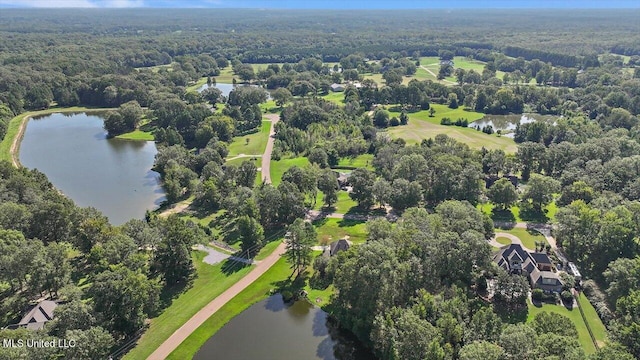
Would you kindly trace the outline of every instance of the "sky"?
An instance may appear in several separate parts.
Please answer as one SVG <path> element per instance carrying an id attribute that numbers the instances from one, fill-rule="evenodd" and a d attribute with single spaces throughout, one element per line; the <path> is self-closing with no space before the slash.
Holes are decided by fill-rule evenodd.
<path id="1" fill-rule="evenodd" d="M 256 8 L 287 9 L 424 9 L 435 8 L 446 9 L 469 8 L 511 8 L 515 9 L 532 8 L 640 8 L 640 0 L 498 0 L 489 1 L 477 0 L 449 0 L 443 1 L 421 0 L 282 0 L 142 0 L 0 0 L 0 7 L 32 8 L 36 7 L 47 8 L 83 7 L 88 8 L 123 8 L 138 7 L 161 8 Z"/>

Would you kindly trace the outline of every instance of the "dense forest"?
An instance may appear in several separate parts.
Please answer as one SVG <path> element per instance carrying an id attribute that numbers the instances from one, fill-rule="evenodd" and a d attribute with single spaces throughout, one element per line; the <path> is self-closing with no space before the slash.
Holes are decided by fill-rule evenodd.
<path id="1" fill-rule="evenodd" d="M 328 260 L 320 256 L 313 262 L 314 279 L 325 288 L 333 285 L 332 316 L 382 359 L 631 359 L 640 357 L 640 165 L 640 31 L 637 11 L 496 11 L 338 12 L 230 10 L 180 10 L 142 10 L 2 10 L 0 21 L 0 139 L 6 135 L 11 119 L 25 111 L 74 106 L 112 108 L 105 116 L 105 128 L 111 137 L 146 126 L 152 130 L 158 149 L 154 169 L 161 174 L 169 205 L 188 198 L 199 212 L 226 214 L 243 253 L 256 255 L 269 235 L 286 228 L 304 240 L 316 234 L 300 220 L 321 201 L 325 209 L 332 209 L 342 189 L 335 172 L 342 160 L 368 155 L 372 163 L 350 168 L 349 197 L 364 211 L 390 210 L 394 217 L 368 220 L 366 242 Z M 195 277 L 191 246 L 220 239 L 210 226 L 155 214 L 115 227 L 95 209 L 77 207 L 50 184 L 43 173 L 0 163 L 0 326 L 14 324 L 32 301 L 45 298 L 62 300 L 55 319 L 40 333 L 43 337 L 87 339 L 72 350 L 22 348 L 0 353 L 0 358 L 102 359 L 142 332 L 147 319 L 160 314 Z M 588 356 L 577 340 L 577 331 L 568 320 L 542 313 L 529 322 L 512 324 L 508 316 L 526 307 L 529 283 L 494 266 L 488 241 L 495 233 L 491 215 L 478 208 L 485 203 L 506 211 L 513 205 L 542 219 L 549 204 L 557 205 L 554 234 L 564 252 L 579 266 L 585 278 L 582 288 L 608 329 L 609 341 L 597 352 Z M 445 108 L 500 115 L 528 112 L 558 116 L 553 123 L 537 122 L 518 125 L 513 134 L 517 152 L 473 147 L 440 133 L 415 144 L 390 136 L 389 129 L 406 127 L 420 113 Z M 256 182 L 258 167 L 249 159 L 236 165 L 226 163 L 233 138 L 259 132 L 268 100 L 280 120 L 275 126 L 273 160 L 307 158 L 309 166 L 290 166 L 276 183 Z M 187 88 L 205 80 L 212 85 L 224 71 L 236 82 L 254 85 L 234 88 L 226 98 L 213 86 L 200 93 Z M 440 63 L 435 79 L 417 79 L 422 57 L 436 57 Z M 455 68 L 447 62 L 458 57 L 483 62 L 479 69 Z M 311 263 L 310 250 L 301 255 L 291 255 L 299 275 Z M 336 83 L 347 83 L 337 102 L 327 99 Z M 442 119 L 441 125 L 467 127 L 467 119 Z M 26 330 L 0 330 L 3 338 L 21 338 Z M 487 283 L 496 284 L 493 303 L 486 301 Z"/>

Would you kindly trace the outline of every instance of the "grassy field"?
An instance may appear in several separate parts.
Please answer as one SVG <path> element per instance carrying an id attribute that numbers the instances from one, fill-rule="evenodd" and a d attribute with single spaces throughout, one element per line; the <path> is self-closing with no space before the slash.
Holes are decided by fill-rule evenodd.
<path id="1" fill-rule="evenodd" d="M 227 289 L 248 273 L 253 267 L 245 267 L 233 273 L 226 274 L 222 271 L 224 263 L 218 264 L 214 266 L 203 263 L 202 259 L 206 256 L 205 252 L 195 251 L 192 256 L 198 276 L 195 280 L 192 287 L 173 301 L 171 305 L 159 316 L 151 320 L 151 325 L 138 342 L 137 346 L 125 356 L 125 359 L 143 359 L 147 357 L 176 330 L 208 303 Z"/>
<path id="2" fill-rule="evenodd" d="M 538 242 L 543 242 L 547 245 L 547 242 L 544 236 L 538 232 L 534 230 L 529 230 L 522 228 L 514 228 L 509 230 L 499 230 L 502 232 L 508 233 L 518 237 L 522 242 L 524 246 L 532 250 L 536 248 L 535 243 Z"/>
<path id="3" fill-rule="evenodd" d="M 583 293 L 580 293 L 579 300 L 586 319 L 594 335 L 599 346 L 604 346 L 606 342 L 607 338 L 607 332 L 606 328 L 602 322 L 595 309 Z"/>
<path id="4" fill-rule="evenodd" d="M 457 109 L 451 109 L 444 105 L 434 104 L 430 105 L 436 110 L 434 117 L 429 117 L 428 111 L 421 111 L 409 114 L 409 123 L 403 126 L 391 127 L 387 129 L 388 134 L 393 138 L 403 138 L 410 144 L 415 143 L 419 143 L 424 139 L 433 138 L 439 134 L 445 134 L 476 149 L 483 147 L 490 149 L 501 149 L 509 153 L 515 153 L 517 147 L 515 143 L 512 139 L 495 135 L 489 135 L 468 127 L 448 126 L 440 125 L 440 122 L 443 117 L 448 117 L 454 121 L 460 118 L 464 118 L 471 122 L 482 118 L 485 114 L 469 111 L 464 111 L 461 107 Z M 399 112 L 390 111 L 391 116 L 400 116 Z"/>
<path id="5" fill-rule="evenodd" d="M 339 105 L 343 105 L 344 103 L 344 92 L 329 92 L 327 95 L 321 96 L 321 98 Z"/>
<path id="6" fill-rule="evenodd" d="M 278 262 L 254 282 L 226 304 L 218 311 L 208 319 L 169 355 L 168 359 L 182 360 L 185 359 L 191 359 L 201 346 L 213 335 L 228 322 L 234 317 L 255 303 L 268 297 L 272 291 L 278 288 L 278 284 L 284 281 L 290 276 L 291 272 L 289 265 L 283 257 Z"/>
<path id="7" fill-rule="evenodd" d="M 259 132 L 242 136 L 235 137 L 228 148 L 229 152 L 227 157 L 230 158 L 234 156 L 242 154 L 251 155 L 256 155 L 260 156 L 264 153 L 268 139 L 271 122 L 269 121 L 263 121 Z M 250 139 L 248 144 L 245 139 Z"/>
<path id="8" fill-rule="evenodd" d="M 587 354 L 593 354 L 596 350 L 592 341 L 585 324 L 578 309 L 576 308 L 570 310 L 563 306 L 551 304 L 544 304 L 539 307 L 528 302 L 528 311 L 527 322 L 531 322 L 538 313 L 545 311 L 566 316 L 574 323 L 578 331 L 578 340 Z"/>
<path id="9" fill-rule="evenodd" d="M 226 165 L 230 165 L 239 166 L 245 161 L 249 161 L 253 162 L 259 169 L 261 166 L 262 160 L 261 156 L 257 156 L 253 157 L 244 157 L 236 158 L 232 160 L 228 161 L 225 162 Z"/>
<path id="10" fill-rule="evenodd" d="M 154 141 L 154 135 L 150 132 L 143 131 L 139 129 L 134 130 L 134 131 L 116 136 L 117 139 L 131 140 L 142 141 Z"/>
<path id="11" fill-rule="evenodd" d="M 355 157 L 351 157 L 341 158 L 338 163 L 338 166 L 351 167 L 360 168 L 364 168 L 373 169 L 372 162 L 374 155 L 372 154 L 362 154 Z"/>
<path id="12" fill-rule="evenodd" d="M 543 208 L 543 214 L 531 211 L 523 210 L 519 205 L 515 205 L 508 209 L 508 211 L 494 211 L 494 205 L 490 203 L 480 204 L 477 206 L 482 212 L 488 214 L 495 221 L 523 222 L 546 223 L 555 221 L 555 215 L 557 212 L 557 205 L 553 202 Z"/>
<path id="13" fill-rule="evenodd" d="M 271 160 L 271 179 L 274 186 L 276 186 L 281 182 L 282 176 L 286 171 L 288 169 L 293 166 L 304 167 L 309 166 L 309 162 L 307 158 L 303 157 L 296 157 L 298 158 L 283 159 L 276 161 Z"/>
<path id="14" fill-rule="evenodd" d="M 22 120 L 26 117 L 51 114 L 61 112 L 72 112 L 97 111 L 114 110 L 111 108 L 98 108 L 76 107 L 53 107 L 45 110 L 25 112 L 16 116 L 9 122 L 6 134 L 0 145 L 0 160 L 11 161 L 10 149 L 14 139 L 18 134 Z"/>
<path id="15" fill-rule="evenodd" d="M 318 220 L 314 222 L 318 236 L 318 243 L 322 245 L 328 244 L 336 240 L 343 238 L 348 235 L 351 242 L 356 243 L 362 243 L 366 241 L 366 221 L 358 220 L 347 220 L 343 219 L 325 218 L 327 219 Z"/>
<path id="16" fill-rule="evenodd" d="M 340 190 L 338 193 L 338 197 L 337 201 L 333 206 L 333 211 L 341 214 L 345 214 L 351 211 L 352 212 L 357 209 L 351 209 L 357 207 L 357 202 L 351 199 L 347 191 Z M 323 197 L 320 192 L 318 199 L 314 208 L 316 210 L 326 210 L 324 207 L 324 203 L 322 199 Z"/>
<path id="17" fill-rule="evenodd" d="M 196 81 L 194 84 L 187 87 L 185 89 L 186 92 L 193 92 L 197 91 L 197 89 L 206 84 L 207 84 L 207 77 L 203 77 Z"/>

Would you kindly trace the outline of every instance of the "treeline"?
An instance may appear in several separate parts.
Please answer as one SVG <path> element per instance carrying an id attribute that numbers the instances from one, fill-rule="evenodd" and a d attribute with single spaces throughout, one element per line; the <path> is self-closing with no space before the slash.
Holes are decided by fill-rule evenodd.
<path id="1" fill-rule="evenodd" d="M 527 60 L 539 59 L 544 62 L 549 62 L 554 65 L 568 67 L 575 67 L 580 65 L 580 59 L 575 56 L 549 52 L 538 50 L 534 50 L 511 46 L 507 46 L 502 49 L 505 55 L 517 58 L 522 57 Z"/>

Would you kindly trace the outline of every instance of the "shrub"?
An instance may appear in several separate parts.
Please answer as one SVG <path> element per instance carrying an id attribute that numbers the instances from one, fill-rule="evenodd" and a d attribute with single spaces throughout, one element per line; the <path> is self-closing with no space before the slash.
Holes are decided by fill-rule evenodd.
<path id="1" fill-rule="evenodd" d="M 573 300 L 573 296 L 571 292 L 569 290 L 565 290 L 561 292 L 561 299 L 566 303 L 570 302 Z"/>
<path id="2" fill-rule="evenodd" d="M 613 313 L 609 307 L 604 294 L 599 288 L 597 284 L 592 280 L 588 280 L 583 282 L 583 287 L 584 293 L 588 300 L 594 307 L 598 315 L 605 325 L 609 323 L 613 318 Z"/>
<path id="3" fill-rule="evenodd" d="M 452 123 L 451 119 L 447 117 L 443 117 L 440 122 L 441 125 L 449 126 L 453 124 Z"/>
<path id="4" fill-rule="evenodd" d="M 396 117 L 392 117 L 390 120 L 390 125 L 392 126 L 396 126 L 400 125 L 400 122 L 398 118 Z"/>
<path id="5" fill-rule="evenodd" d="M 543 290 L 539 289 L 533 289 L 531 295 L 533 300 L 538 301 L 542 301 L 544 297 L 544 295 Z"/>

